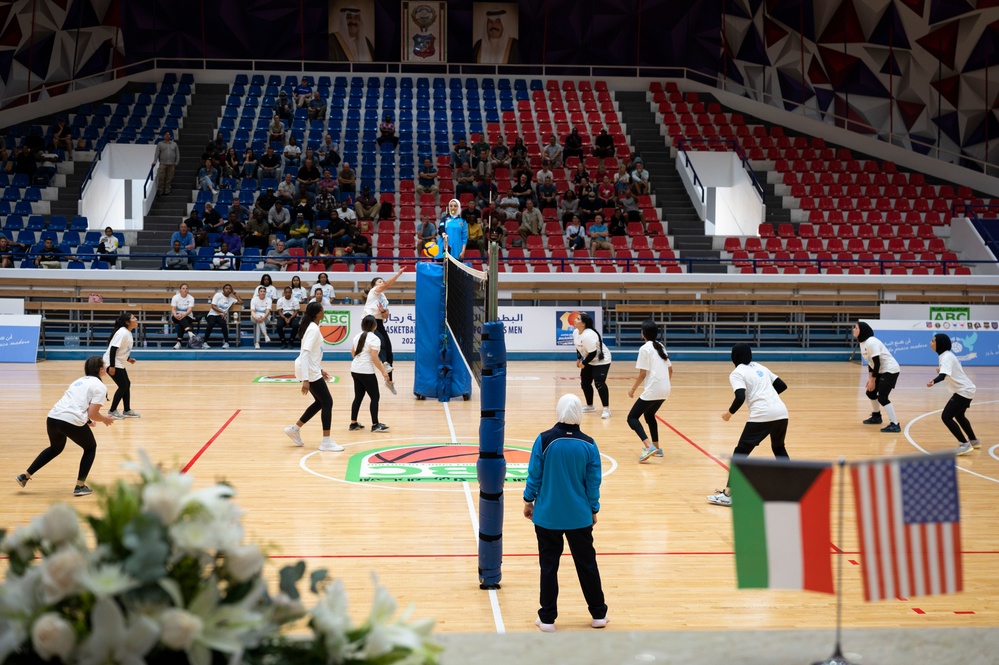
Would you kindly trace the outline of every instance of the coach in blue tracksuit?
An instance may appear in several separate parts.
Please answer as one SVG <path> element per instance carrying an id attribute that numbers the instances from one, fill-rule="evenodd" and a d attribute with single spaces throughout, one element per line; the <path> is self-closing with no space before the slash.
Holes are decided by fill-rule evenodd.
<path id="1" fill-rule="evenodd" d="M 595 440 L 579 431 L 583 404 L 576 395 L 566 394 L 559 400 L 557 408 L 558 423 L 538 436 L 532 449 L 524 498 L 524 516 L 533 520 L 538 541 L 540 570 L 540 607 L 536 624 L 543 632 L 554 632 L 557 613 L 558 580 L 557 575 L 563 547 L 563 535 L 568 542 L 582 591 L 592 618 L 591 627 L 602 628 L 608 623 L 607 612 L 594 550 L 592 533 L 600 506 L 601 460 Z"/>
<path id="2" fill-rule="evenodd" d="M 461 214 L 461 204 L 456 198 L 449 201 L 447 210 L 440 224 L 441 245 L 446 240 L 449 255 L 463 261 L 468 240 L 468 233 L 467 224 Z"/>

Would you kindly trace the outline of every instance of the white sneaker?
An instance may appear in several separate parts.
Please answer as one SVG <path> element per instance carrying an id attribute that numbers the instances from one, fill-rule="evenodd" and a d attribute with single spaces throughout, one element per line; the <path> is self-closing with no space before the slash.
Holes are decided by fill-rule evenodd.
<path id="1" fill-rule="evenodd" d="M 223 343 L 222 347 L 220 348 L 225 349 L 229 349 L 230 347 L 228 343 Z"/>
<path id="2" fill-rule="evenodd" d="M 974 439 L 969 442 L 974 449 L 979 449 L 981 448 L 981 444 L 979 440 L 978 439 Z"/>
<path id="3" fill-rule="evenodd" d="M 255 343 L 254 346 L 254 348 L 258 350 L 260 349 L 260 345 L 259 343 Z"/>
<path id="4" fill-rule="evenodd" d="M 535 625 L 539 628 L 541 632 L 555 632 L 556 628 L 554 623 L 543 623 L 539 618 L 535 620 Z"/>
<path id="5" fill-rule="evenodd" d="M 265 343 L 269 343 L 271 342 L 271 338 L 267 335 L 265 333 L 264 338 Z"/>
<path id="6" fill-rule="evenodd" d="M 591 405 L 586 405 L 588 406 L 583 406 L 582 411 L 584 413 L 588 413 L 595 412 L 595 407 Z"/>
<path id="7" fill-rule="evenodd" d="M 969 442 L 960 443 L 956 450 L 956 455 L 960 456 L 968 454 L 974 450 L 973 445 Z"/>
<path id="8" fill-rule="evenodd" d="M 284 433 L 299 447 L 304 446 L 304 441 L 301 437 L 300 430 L 295 429 L 294 426 L 289 426 L 284 428 Z"/>
<path id="9" fill-rule="evenodd" d="M 611 416 L 611 412 L 609 408 L 604 406 L 601 417 L 603 419 L 609 419 Z"/>
<path id="10" fill-rule="evenodd" d="M 393 370 L 392 364 L 388 362 L 382 364 L 384 366 L 387 373 L 391 373 Z"/>
<path id="11" fill-rule="evenodd" d="M 122 413 L 116 410 L 112 410 L 114 411 L 109 411 L 108 415 L 113 418 L 116 419 L 124 419 L 125 417 Z"/>
<path id="12" fill-rule="evenodd" d="M 591 622 L 591 627 L 599 629 L 604 628 L 610 622 L 610 618 L 605 617 L 601 619 L 593 619 Z"/>
<path id="13" fill-rule="evenodd" d="M 323 442 L 319 447 L 319 451 L 328 451 L 339 452 L 344 450 L 344 447 L 339 445 L 332 441 L 328 442 L 329 443 Z"/>
<path id="14" fill-rule="evenodd" d="M 180 342 L 178 342 L 174 345 L 173 349 L 177 350 L 181 349 L 181 345 L 182 346 Z"/>
<path id="15" fill-rule="evenodd" d="M 708 495 L 706 498 L 709 503 L 724 506 L 731 506 L 731 497 L 722 491 L 719 491 L 712 495 Z"/>
<path id="16" fill-rule="evenodd" d="M 137 418 L 141 417 L 141 415 L 133 410 L 126 410 L 122 415 L 126 418 Z"/>

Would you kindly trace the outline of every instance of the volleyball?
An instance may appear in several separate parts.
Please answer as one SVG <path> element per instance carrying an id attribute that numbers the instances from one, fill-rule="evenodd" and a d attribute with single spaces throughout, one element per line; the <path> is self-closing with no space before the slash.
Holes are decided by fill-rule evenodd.
<path id="1" fill-rule="evenodd" d="M 428 258 L 437 258 L 441 255 L 442 251 L 441 247 L 438 243 L 437 238 L 425 240 L 421 247 L 421 251 L 422 255 Z"/>

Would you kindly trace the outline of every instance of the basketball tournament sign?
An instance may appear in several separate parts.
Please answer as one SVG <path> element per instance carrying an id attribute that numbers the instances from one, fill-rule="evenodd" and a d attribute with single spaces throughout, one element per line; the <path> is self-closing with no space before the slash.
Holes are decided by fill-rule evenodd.
<path id="1" fill-rule="evenodd" d="M 479 457 L 479 447 L 471 444 L 429 443 L 425 444 L 412 444 L 375 449 L 353 455 L 348 462 L 345 480 L 352 482 L 477 482 L 476 463 Z M 504 454 L 506 461 L 506 482 L 525 482 L 531 451 L 528 449 L 505 447 Z"/>
<path id="2" fill-rule="evenodd" d="M 350 330 L 351 314 L 350 310 L 344 309 L 334 309 L 332 310 L 326 310 L 320 325 L 320 331 L 325 345 L 331 346 L 335 346 L 340 344 L 349 338 Z"/>

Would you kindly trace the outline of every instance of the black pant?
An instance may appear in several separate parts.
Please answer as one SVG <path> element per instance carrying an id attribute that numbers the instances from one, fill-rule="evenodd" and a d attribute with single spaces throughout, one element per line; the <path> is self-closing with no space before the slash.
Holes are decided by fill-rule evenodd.
<path id="1" fill-rule="evenodd" d="M 176 338 L 177 342 L 183 342 L 186 333 L 192 330 L 195 325 L 194 319 L 188 315 L 181 319 L 175 321 L 176 333 Z"/>
<path id="2" fill-rule="evenodd" d="M 941 418 L 943 422 L 960 443 L 966 443 L 964 435 L 961 430 L 963 429 L 969 440 L 975 440 L 977 439 L 970 423 L 965 414 L 971 404 L 972 400 L 954 393 L 945 406 L 942 413 Z"/>
<path id="3" fill-rule="evenodd" d="M 130 402 L 130 381 L 126 369 L 122 368 L 114 368 L 114 373 L 111 377 L 114 382 L 118 387 L 113 397 L 110 411 L 116 411 L 119 403 L 123 401 L 124 411 L 131 411 Z"/>
<path id="4" fill-rule="evenodd" d="M 772 450 L 776 458 L 789 458 L 785 446 L 785 440 L 789 419 L 782 419 L 768 422 L 746 422 L 738 443 L 733 453 L 733 457 L 738 456 L 748 456 L 766 437 L 770 436 Z"/>
<path id="5" fill-rule="evenodd" d="M 377 319 L 377 325 L 375 333 L 379 338 L 381 342 L 381 348 L 379 352 L 379 358 L 383 364 L 388 363 L 394 366 L 394 359 L 391 340 L 386 330 L 383 319 Z M 389 371 L 389 381 L 392 381 L 393 372 Z"/>
<path id="6" fill-rule="evenodd" d="M 606 379 L 610 367 L 610 363 L 602 365 L 584 365 L 581 369 L 580 376 L 585 402 L 587 406 L 592 406 L 594 397 L 592 384 L 596 384 L 596 389 L 603 407 L 609 407 L 609 392 L 606 383 Z"/>
<path id="7" fill-rule="evenodd" d="M 323 431 L 331 430 L 333 400 L 326 383 L 325 379 L 321 378 L 318 380 L 309 382 L 309 390 L 314 400 L 312 404 L 306 409 L 300 419 L 301 423 L 306 423 L 317 413 L 321 411 L 321 419 Z"/>
<path id="8" fill-rule="evenodd" d="M 64 451 L 67 438 L 81 447 L 84 451 L 79 465 L 78 480 L 85 481 L 95 460 L 97 444 L 91 428 L 87 425 L 77 426 L 64 421 L 48 417 L 46 427 L 50 443 L 48 448 L 40 452 L 27 470 L 32 476 Z"/>
<path id="9" fill-rule="evenodd" d="M 889 395 L 896 385 L 900 373 L 885 373 L 879 375 L 876 380 L 875 390 L 865 392 L 867 397 L 872 400 L 876 399 L 883 406 L 890 403 Z"/>
<path id="10" fill-rule="evenodd" d="M 563 534 L 568 542 L 582 591 L 592 618 L 601 619 L 606 617 L 607 610 L 596 560 L 596 554 L 593 545 L 592 526 L 571 530 L 551 530 L 535 525 L 539 551 L 540 577 L 540 608 L 537 615 L 543 623 L 554 623 L 557 617 L 557 600 L 559 591 L 558 578 L 558 570 L 564 545 Z"/>
<path id="11" fill-rule="evenodd" d="M 654 443 L 658 443 L 658 424 L 655 417 L 657 412 L 665 400 L 657 400 L 647 401 L 639 398 L 632 407 L 627 417 L 627 423 L 635 432 L 643 443 L 646 438 L 646 434 L 639 418 L 643 416 L 649 428 L 650 439 Z"/>
<path id="12" fill-rule="evenodd" d="M 277 318 L 276 328 L 279 340 L 290 342 L 294 340 L 299 326 L 299 320 L 298 316 L 293 317 L 290 322 L 286 322 L 285 318 L 279 315 Z M 287 340 L 284 332 L 287 327 L 288 331 Z"/>
<path id="13" fill-rule="evenodd" d="M 229 340 L 228 335 L 227 317 L 210 314 L 206 318 L 207 325 L 204 339 L 207 344 L 209 340 L 212 332 L 217 324 L 220 328 L 224 343 L 228 344 Z"/>
<path id="14" fill-rule="evenodd" d="M 354 398 L 351 409 L 351 421 L 356 422 L 358 417 L 360 408 L 365 394 L 369 395 L 370 401 L 369 405 L 372 424 L 376 424 L 380 422 L 378 419 L 378 412 L 380 396 L 380 392 L 377 378 L 375 374 L 364 374 L 355 372 L 351 372 L 354 385 Z"/>

